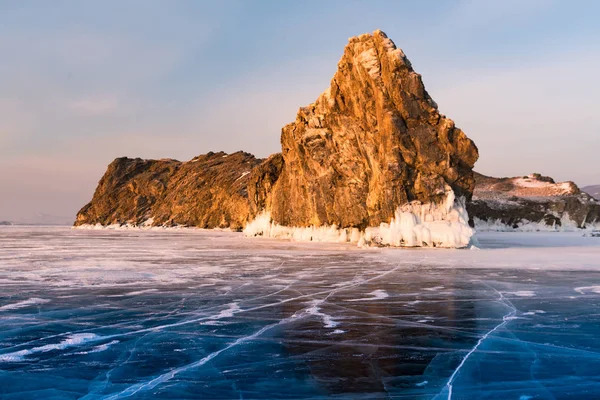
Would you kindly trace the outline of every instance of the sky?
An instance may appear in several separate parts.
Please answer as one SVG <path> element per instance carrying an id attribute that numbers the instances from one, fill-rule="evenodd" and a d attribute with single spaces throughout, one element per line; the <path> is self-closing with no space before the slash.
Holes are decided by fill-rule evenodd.
<path id="1" fill-rule="evenodd" d="M 284 0 L 203 1 L 199 0 L 108 0 L 88 1 L 0 0 L 0 219 L 21 222 L 72 222 L 79 208 L 89 201 L 107 165 L 118 156 L 188 160 L 209 151 L 248 151 L 261 158 L 280 151 L 280 128 L 294 119 L 298 108 L 314 101 L 329 84 L 349 37 L 381 29 L 406 53 L 442 113 L 451 118 L 477 145 L 481 154 L 475 170 L 493 176 L 519 176 L 535 172 L 583 185 L 600 184 L 598 161 L 600 145 L 600 77 L 600 1 L 507 0 L 426 0 L 422 1 Z"/>

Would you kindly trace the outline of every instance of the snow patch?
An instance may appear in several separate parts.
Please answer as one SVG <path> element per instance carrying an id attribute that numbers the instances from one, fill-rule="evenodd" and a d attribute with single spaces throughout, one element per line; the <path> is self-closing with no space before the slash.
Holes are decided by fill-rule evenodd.
<path id="1" fill-rule="evenodd" d="M 74 334 L 69 336 L 64 340 L 56 344 L 51 344 L 4 354 L 0 354 L 0 362 L 20 362 L 25 360 L 25 357 L 38 353 L 43 353 L 51 351 L 62 350 L 70 347 L 74 347 L 82 345 L 90 341 L 94 341 L 98 340 L 99 336 L 92 333 L 82 333 L 78 334 Z"/>
<path id="2" fill-rule="evenodd" d="M 374 79 L 380 76 L 380 65 L 376 50 L 374 48 L 370 48 L 370 49 L 363 51 L 358 57 L 360 61 L 362 66 L 366 69 L 369 75 Z"/>
<path id="3" fill-rule="evenodd" d="M 347 300 L 345 300 L 349 302 L 366 301 L 370 301 L 384 299 L 389 297 L 388 293 L 384 290 L 378 289 L 368 293 L 371 296 L 369 297 Z"/>
<path id="4" fill-rule="evenodd" d="M 474 222 L 476 231 L 483 232 L 573 232 L 582 230 L 570 217 L 567 212 L 560 218 L 561 224 L 548 225 L 544 221 L 534 222 L 523 219 L 513 226 L 504 223 L 498 219 L 482 220 L 474 216 Z M 589 230 L 596 228 L 591 225 L 587 225 L 582 229 Z"/>
<path id="5" fill-rule="evenodd" d="M 241 176 L 237 178 L 236 181 L 241 179 L 247 175 L 250 174 L 251 171 L 245 171 L 240 175 Z"/>
<path id="6" fill-rule="evenodd" d="M 533 291 L 517 291 L 513 292 L 507 292 L 504 294 L 512 295 L 520 297 L 533 297 L 537 294 Z"/>
<path id="7" fill-rule="evenodd" d="M 574 288 L 575 291 L 581 294 L 586 294 L 586 292 L 588 292 L 600 294 L 600 286 L 583 286 L 585 287 L 580 287 Z"/>
<path id="8" fill-rule="evenodd" d="M 545 314 L 546 312 L 542 310 L 531 310 L 522 314 L 523 315 L 528 315 L 526 316 L 540 314 Z"/>
<path id="9" fill-rule="evenodd" d="M 106 350 L 111 346 L 115 344 L 119 343 L 119 340 L 113 340 L 111 342 L 97 346 L 86 352 L 84 352 L 86 351 L 73 353 L 73 354 L 78 355 L 83 355 L 96 353 L 105 351 Z"/>
<path id="10" fill-rule="evenodd" d="M 219 312 L 220 313 L 207 319 L 212 320 L 214 320 L 213 321 L 225 318 L 229 318 L 234 316 L 234 314 L 242 310 L 240 308 L 238 304 L 238 303 L 233 302 L 233 303 L 228 304 L 228 308 Z M 208 322 L 204 324 L 206 324 L 210 325 L 215 323 Z"/>
<path id="11" fill-rule="evenodd" d="M 151 217 L 146 220 L 147 221 L 142 222 L 141 227 L 150 227 L 152 226 L 154 222 L 154 218 L 152 217 Z"/>
<path id="12" fill-rule="evenodd" d="M 151 218 L 139 224 L 128 223 L 120 224 L 103 225 L 99 223 L 95 224 L 83 224 L 71 227 L 71 229 L 78 230 L 114 230 L 118 231 L 137 230 L 161 231 L 170 230 L 182 230 L 205 231 L 231 232 L 231 228 L 217 228 L 205 229 L 191 226 L 175 225 L 170 225 L 168 226 L 164 225 L 152 226 L 153 218 Z"/>
<path id="13" fill-rule="evenodd" d="M 37 298 L 29 298 L 29 299 L 22 301 L 6 305 L 0 307 L 0 311 L 14 310 L 17 309 L 23 308 L 35 305 L 44 304 L 49 302 L 51 301 L 47 299 Z"/>
<path id="14" fill-rule="evenodd" d="M 158 289 L 147 289 L 135 291 L 128 292 L 120 294 L 112 295 L 107 295 L 103 297 L 114 298 L 121 297 L 134 296 L 147 293 L 154 292 L 158 291 Z"/>
<path id="15" fill-rule="evenodd" d="M 314 300 L 309 303 L 310 307 L 306 309 L 306 313 L 310 315 L 316 316 L 321 318 L 323 322 L 325 328 L 333 328 L 339 326 L 338 322 L 334 321 L 332 317 L 329 315 L 321 312 L 320 306 L 324 303 L 324 300 Z"/>

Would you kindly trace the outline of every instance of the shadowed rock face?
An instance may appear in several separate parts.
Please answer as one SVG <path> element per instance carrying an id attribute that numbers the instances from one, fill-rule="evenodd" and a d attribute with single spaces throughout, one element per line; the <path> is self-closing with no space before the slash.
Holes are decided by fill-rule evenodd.
<path id="1" fill-rule="evenodd" d="M 342 228 L 364 228 L 390 222 L 398 206 L 417 200 L 423 203 L 443 203 L 450 188 L 459 196 L 470 199 L 474 187 L 473 166 L 479 156 L 476 146 L 451 120 L 440 114 L 435 103 L 426 92 L 421 79 L 405 56 L 382 31 L 350 38 L 329 88 L 314 103 L 299 110 L 295 121 L 283 128 L 281 138 L 282 152 L 263 161 L 241 152 L 227 156 L 223 153 L 210 153 L 187 162 L 167 160 L 116 159 L 100 182 L 92 201 L 80 211 L 75 224 L 140 224 L 148 220 L 154 225 L 183 225 L 213 228 L 217 227 L 239 229 L 259 214 L 267 211 L 275 224 L 298 227 L 333 225 Z"/>
<path id="2" fill-rule="evenodd" d="M 411 64 L 405 56 L 382 31 L 350 38 L 329 88 L 314 103 L 299 110 L 295 121 L 283 128 L 281 138 L 283 162 L 282 172 L 266 204 L 275 223 L 288 226 L 333 225 L 340 227 L 357 227 L 376 226 L 383 222 L 389 222 L 398 206 L 414 200 L 425 202 L 442 202 L 448 184 L 457 195 L 470 198 L 474 185 L 472 169 L 478 157 L 477 147 L 452 121 L 439 113 L 436 104 L 425 90 L 420 75 L 413 71 Z"/>

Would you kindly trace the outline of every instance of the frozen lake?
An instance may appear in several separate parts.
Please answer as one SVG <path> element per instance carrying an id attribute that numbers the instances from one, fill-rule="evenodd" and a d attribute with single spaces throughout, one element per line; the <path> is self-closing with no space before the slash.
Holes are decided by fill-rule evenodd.
<path id="1" fill-rule="evenodd" d="M 90 231 L 37 227 L 0 227 L 0 399 L 272 399 L 321 398 L 368 399 L 600 399 L 600 238 L 583 237 L 578 233 L 488 233 L 479 235 L 481 250 L 401 249 L 360 249 L 350 245 L 294 243 L 263 239 L 247 239 L 236 233 L 192 230 L 150 231 Z"/>

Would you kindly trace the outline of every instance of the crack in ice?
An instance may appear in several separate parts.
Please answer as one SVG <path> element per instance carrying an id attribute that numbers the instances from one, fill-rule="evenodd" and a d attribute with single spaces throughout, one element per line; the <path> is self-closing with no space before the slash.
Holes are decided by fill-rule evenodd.
<path id="1" fill-rule="evenodd" d="M 141 391 L 151 390 L 158 385 L 172 379 L 178 374 L 187 370 L 201 366 L 213 359 L 225 351 L 258 337 L 268 330 L 274 327 L 288 322 L 297 319 L 296 317 L 291 317 L 274 324 L 268 325 L 250 335 L 239 338 L 225 347 L 208 355 L 200 360 L 171 370 L 147 382 L 133 385 L 126 389 L 118 393 L 103 398 L 106 400 L 114 400 L 129 397 Z"/>
<path id="2" fill-rule="evenodd" d="M 171 370 L 147 382 L 135 384 L 120 392 L 103 397 L 104 400 L 115 400 L 131 396 L 141 391 L 150 390 L 159 385 L 170 380 L 180 373 L 203 365 L 210 361 L 222 353 L 234 347 L 257 338 L 267 331 L 275 327 L 313 315 L 308 307 L 297 312 L 287 318 L 283 319 L 276 323 L 268 325 L 250 335 L 239 338 L 225 347 L 208 355 L 200 360 Z M 326 293 L 326 297 L 320 301 L 325 302 L 329 297 L 338 292 L 343 290 L 370 282 L 385 276 L 397 270 L 399 266 L 396 267 L 368 279 L 353 281 L 349 284 L 335 289 L 299 296 L 273 303 L 246 309 L 241 309 L 231 314 L 235 314 L 270 307 L 280 304 L 303 298 L 307 298 Z M 160 327 L 149 328 L 132 332 L 107 336 L 103 337 L 103 339 L 129 335 L 136 333 L 141 333 L 150 332 L 163 329 L 166 327 L 179 326 L 192 321 L 182 321 L 182 322 L 167 325 Z"/>
<path id="3" fill-rule="evenodd" d="M 503 294 L 489 285 L 483 283 L 499 295 L 498 301 L 506 306 L 511 310 L 503 316 L 502 322 L 486 333 L 479 339 L 475 345 L 463 358 L 459 365 L 453 372 L 442 390 L 434 399 L 439 399 L 441 395 L 447 392 L 447 400 L 452 400 L 453 384 L 455 379 L 464 365 L 468 360 L 472 354 L 476 352 L 483 342 L 493 333 L 507 324 L 515 316 L 517 311 L 513 304 L 509 300 L 505 298 Z"/>

